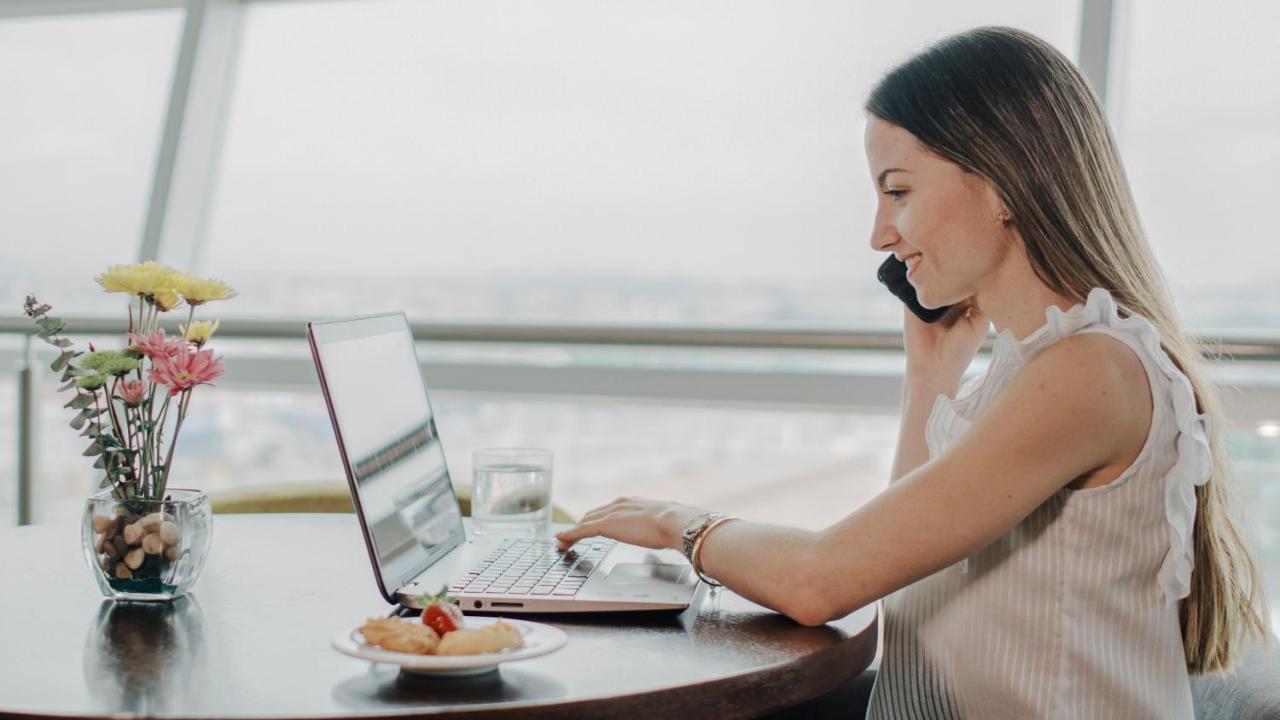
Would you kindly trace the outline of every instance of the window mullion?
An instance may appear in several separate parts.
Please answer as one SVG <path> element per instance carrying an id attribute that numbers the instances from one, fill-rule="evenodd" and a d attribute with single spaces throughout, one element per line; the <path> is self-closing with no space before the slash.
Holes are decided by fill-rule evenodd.
<path id="1" fill-rule="evenodd" d="M 172 86 L 139 254 L 140 261 L 159 259 L 177 265 L 191 268 L 198 261 L 205 228 L 208 204 L 214 181 L 239 45 L 243 7 L 237 0 L 189 0 Z"/>

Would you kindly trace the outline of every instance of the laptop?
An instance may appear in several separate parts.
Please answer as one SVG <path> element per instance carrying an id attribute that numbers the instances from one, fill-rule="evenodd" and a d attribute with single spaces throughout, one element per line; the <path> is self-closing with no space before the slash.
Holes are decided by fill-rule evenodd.
<path id="1" fill-rule="evenodd" d="M 599 538 L 588 538 L 559 553 L 552 538 L 506 538 L 475 535 L 460 512 L 406 315 L 401 312 L 307 324 L 307 335 L 354 504 L 379 589 L 388 602 L 419 608 L 418 597 L 446 590 L 467 611 L 515 613 L 681 610 L 689 606 L 699 581 L 684 557 L 674 549 L 657 551 Z"/>

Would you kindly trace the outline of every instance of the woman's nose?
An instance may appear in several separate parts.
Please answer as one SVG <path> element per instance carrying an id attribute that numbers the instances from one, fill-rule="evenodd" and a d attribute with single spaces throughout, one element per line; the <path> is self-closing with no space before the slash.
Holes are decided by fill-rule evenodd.
<path id="1" fill-rule="evenodd" d="M 898 236 L 891 226 L 877 222 L 873 227 L 870 239 L 870 246 L 877 251 L 886 251 L 894 245 L 898 241 Z"/>

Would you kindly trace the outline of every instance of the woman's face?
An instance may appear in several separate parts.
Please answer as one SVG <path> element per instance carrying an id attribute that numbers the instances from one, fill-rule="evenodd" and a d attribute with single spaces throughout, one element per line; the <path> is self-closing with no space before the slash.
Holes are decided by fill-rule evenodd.
<path id="1" fill-rule="evenodd" d="M 921 305 L 930 309 L 954 304 L 977 294 L 981 283 L 1003 263 L 1011 247 L 1012 233 L 997 220 L 1002 204 L 989 182 L 928 151 L 910 132 L 871 115 L 866 129 L 865 146 L 873 183 L 879 196 L 871 241 L 873 249 L 893 253 L 908 263 L 909 280 Z"/>

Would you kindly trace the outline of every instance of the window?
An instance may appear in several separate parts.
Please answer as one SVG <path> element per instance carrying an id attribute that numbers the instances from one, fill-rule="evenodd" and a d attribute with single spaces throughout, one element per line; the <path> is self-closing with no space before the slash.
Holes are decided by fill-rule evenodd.
<path id="1" fill-rule="evenodd" d="M 1280 515 L 1280 484 L 1276 480 L 1280 475 L 1280 422 L 1266 422 L 1252 428 L 1246 428 L 1228 433 L 1228 445 L 1239 484 L 1238 498 L 1247 538 L 1251 544 L 1255 559 L 1265 580 L 1271 606 L 1273 627 L 1280 627 L 1280 524 L 1276 520 Z"/>
<path id="2" fill-rule="evenodd" d="M 227 312 L 313 316 L 405 307 L 413 319 L 899 325 L 899 307 L 873 280 L 878 257 L 867 246 L 875 197 L 863 155 L 863 101 L 873 82 L 893 63 L 945 34 L 983 24 L 1013 24 L 1040 34 L 1075 57 L 1079 3 L 984 2 L 895 5 L 833 1 L 800 4 L 754 1 L 594 3 L 565 1 L 416 3 L 372 0 L 358 3 L 266 3 L 250 5 L 205 252 L 205 269 L 242 287 L 241 299 Z"/>
<path id="3" fill-rule="evenodd" d="M 1280 269 L 1280 226 L 1273 216 L 1280 187 L 1275 170 L 1280 158 L 1280 93 L 1275 90 L 1275 70 L 1280 67 L 1280 45 L 1274 36 L 1280 23 L 1280 5 L 1262 0 L 1247 0 L 1211 6 L 1186 0 L 1167 2 L 1140 0 L 1127 4 L 1130 14 L 1119 24 L 1120 50 L 1112 77 L 1118 78 L 1116 128 L 1143 223 L 1190 324 L 1208 330 L 1276 332 L 1280 306 L 1280 287 L 1274 282 Z"/>
<path id="4" fill-rule="evenodd" d="M 453 480 L 460 487 L 471 486 L 471 450 L 496 445 L 546 446 L 554 451 L 553 501 L 577 516 L 624 493 L 674 499 L 760 519 L 814 529 L 831 524 L 868 500 L 887 483 L 898 419 L 888 415 L 741 407 L 711 408 L 663 403 L 571 398 L 516 399 L 472 393 L 436 392 L 432 397 Z M 175 452 L 173 487 L 195 486 L 210 492 L 236 487 L 297 482 L 346 482 L 321 395 L 314 391 L 223 389 L 196 398 Z M 36 489 L 36 522 L 68 522 L 83 508 L 88 469 L 58 403 L 46 402 L 43 411 L 40 483 Z"/>
<path id="5" fill-rule="evenodd" d="M 32 292 L 57 308 L 57 314 L 103 314 L 112 311 L 91 279 L 110 263 L 131 262 L 137 257 L 181 27 L 181 10 L 156 10 L 102 14 L 0 19 L 0 96 L 5 99 L 0 121 L 0 255 L 0 315 L 19 315 L 25 294 Z"/>

